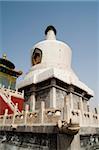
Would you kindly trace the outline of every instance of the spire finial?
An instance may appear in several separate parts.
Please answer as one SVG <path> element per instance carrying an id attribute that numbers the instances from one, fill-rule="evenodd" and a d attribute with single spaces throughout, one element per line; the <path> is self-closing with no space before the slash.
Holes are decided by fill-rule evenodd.
<path id="1" fill-rule="evenodd" d="M 54 26 L 50 25 L 46 28 L 45 33 L 47 41 L 48 40 L 56 40 L 56 30 Z"/>
<path id="2" fill-rule="evenodd" d="M 7 56 L 5 52 L 2 56 L 3 59 L 7 59 Z"/>
<path id="3" fill-rule="evenodd" d="M 49 30 L 50 32 L 50 30 L 54 31 L 55 36 L 57 33 L 57 32 L 54 26 L 50 25 L 46 28 L 45 33 L 46 36 Z"/>

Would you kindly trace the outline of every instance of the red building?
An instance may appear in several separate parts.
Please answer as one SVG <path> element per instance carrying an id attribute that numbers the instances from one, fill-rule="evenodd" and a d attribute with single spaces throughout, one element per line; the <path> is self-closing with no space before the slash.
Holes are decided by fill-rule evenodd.
<path id="1" fill-rule="evenodd" d="M 15 89 L 16 87 L 16 79 L 23 73 L 20 71 L 16 71 L 15 69 L 15 65 L 7 59 L 5 53 L 1 59 L 0 57 L 0 115 L 3 115 L 4 114 L 6 109 L 8 109 L 8 114 L 12 114 L 15 110 L 15 106 L 17 105 L 17 111 L 20 112 L 22 111 L 23 107 L 24 100 L 24 96 L 23 93 L 19 92 Z"/>

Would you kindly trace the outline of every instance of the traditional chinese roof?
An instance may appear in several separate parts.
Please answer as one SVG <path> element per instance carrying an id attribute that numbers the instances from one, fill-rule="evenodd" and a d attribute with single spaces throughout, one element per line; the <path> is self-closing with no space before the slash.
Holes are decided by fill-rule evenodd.
<path id="1" fill-rule="evenodd" d="M 21 75 L 22 73 L 22 71 L 17 71 L 13 69 L 15 69 L 15 65 L 10 61 L 7 59 L 6 54 L 5 55 L 4 53 L 2 58 L 0 58 L 0 72 L 2 72 L 10 75 L 13 76 L 17 77 Z"/>

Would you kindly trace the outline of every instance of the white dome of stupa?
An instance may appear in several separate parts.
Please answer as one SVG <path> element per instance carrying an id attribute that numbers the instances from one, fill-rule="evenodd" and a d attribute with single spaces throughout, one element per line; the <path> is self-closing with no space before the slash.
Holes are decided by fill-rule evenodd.
<path id="1" fill-rule="evenodd" d="M 50 25 L 50 29 L 47 31 L 46 36 L 46 40 L 40 42 L 33 46 L 32 51 L 31 57 L 35 49 L 36 48 L 40 49 L 42 52 L 42 54 L 41 63 L 38 64 L 33 66 L 32 69 L 34 70 L 46 68 L 53 67 L 51 68 L 64 69 L 62 70 L 70 69 L 71 67 L 71 49 L 68 45 L 63 42 L 56 40 L 56 36 L 54 31 L 53 28 L 52 29 Z"/>
<path id="2" fill-rule="evenodd" d="M 72 69 L 71 66 L 72 51 L 70 47 L 65 43 L 56 39 L 56 29 L 52 26 L 48 26 L 46 30 L 45 31 L 46 39 L 43 41 L 39 42 L 33 46 L 32 50 L 31 51 L 31 66 L 30 70 L 23 79 L 18 86 L 18 88 L 21 88 L 28 85 L 33 84 L 31 83 L 35 84 L 48 79 L 54 77 L 60 80 L 65 82 L 65 83 L 74 85 L 82 89 L 88 93 L 89 94 L 93 96 L 93 91 L 89 88 L 83 83 L 81 82 Z"/>

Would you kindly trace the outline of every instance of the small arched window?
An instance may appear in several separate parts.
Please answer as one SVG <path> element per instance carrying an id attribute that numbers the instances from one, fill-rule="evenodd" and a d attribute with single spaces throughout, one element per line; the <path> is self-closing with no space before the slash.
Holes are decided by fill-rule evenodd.
<path id="1" fill-rule="evenodd" d="M 37 64 L 41 63 L 42 56 L 42 52 L 39 48 L 35 48 L 33 53 L 32 56 L 32 64 L 33 66 Z"/>

